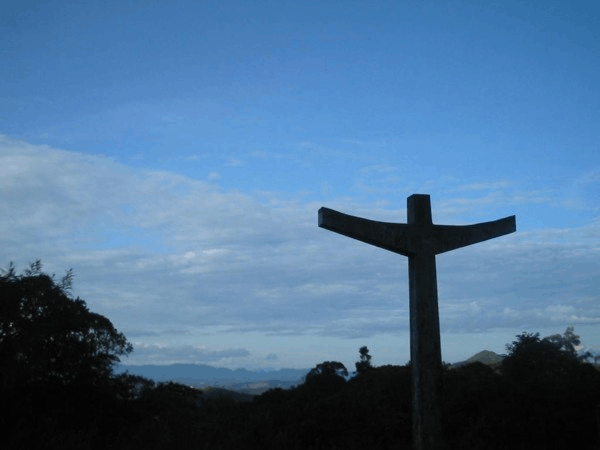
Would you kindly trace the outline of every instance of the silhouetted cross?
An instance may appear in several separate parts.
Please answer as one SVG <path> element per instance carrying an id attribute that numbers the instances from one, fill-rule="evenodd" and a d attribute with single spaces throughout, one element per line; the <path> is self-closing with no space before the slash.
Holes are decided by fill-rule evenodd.
<path id="1" fill-rule="evenodd" d="M 318 225 L 323 228 L 409 257 L 409 286 L 411 357 L 413 388 L 413 450 L 437 450 L 443 448 L 443 440 L 441 422 L 441 399 L 442 367 L 435 255 L 511 233 L 516 231 L 516 219 L 514 215 L 496 221 L 464 226 L 436 225 L 432 223 L 430 195 L 414 194 L 407 198 L 407 224 L 380 222 L 352 216 L 323 207 L 318 211 Z"/>

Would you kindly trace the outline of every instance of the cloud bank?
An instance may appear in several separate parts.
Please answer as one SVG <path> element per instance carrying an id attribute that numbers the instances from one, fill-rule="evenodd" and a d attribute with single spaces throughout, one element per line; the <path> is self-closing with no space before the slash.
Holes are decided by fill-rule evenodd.
<path id="1" fill-rule="evenodd" d="M 408 330 L 407 259 L 317 228 L 317 209 L 325 204 L 286 199 L 273 192 L 267 194 L 226 190 L 218 186 L 218 176 L 210 176 L 209 182 L 166 171 L 133 169 L 106 158 L 35 145 L 0 135 L 0 263 L 4 268 L 13 260 L 20 271 L 32 260 L 41 259 L 45 270 L 60 276 L 69 268 L 75 268 L 74 293 L 87 301 L 91 309 L 109 317 L 135 344 L 138 360 L 235 364 L 253 357 L 266 362 L 285 361 L 280 351 L 266 349 L 259 357 L 250 345 L 233 344 L 226 335 L 358 339 L 403 333 Z M 583 227 L 531 229 L 438 256 L 438 284 L 442 332 L 483 332 L 497 328 L 532 329 L 559 325 L 600 324 L 600 304 L 597 300 L 600 282 L 600 223 L 595 221 Z M 446 192 L 431 192 L 435 222 L 452 224 L 466 210 L 487 210 L 494 220 L 495 205 L 502 202 L 503 208 L 550 200 L 540 193 L 510 192 L 507 179 L 459 186 Z M 378 220 L 405 221 L 406 210 L 390 210 L 384 202 L 372 206 L 351 198 L 327 198 L 327 206 Z M 198 342 L 212 335 L 223 343 L 201 348 Z M 374 165 L 365 169 L 364 174 L 394 172 Z M 463 197 L 466 191 L 482 192 L 478 197 Z"/>

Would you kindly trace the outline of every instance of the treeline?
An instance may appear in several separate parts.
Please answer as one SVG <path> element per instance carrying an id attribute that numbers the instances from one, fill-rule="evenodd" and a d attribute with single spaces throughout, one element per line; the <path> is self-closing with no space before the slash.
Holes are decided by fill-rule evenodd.
<path id="1" fill-rule="evenodd" d="M 0 315 L 1 409 L 2 448 L 9 449 L 238 449 L 409 449 L 411 445 L 411 365 L 373 367 L 367 347 L 360 348 L 354 377 L 348 380 L 348 369 L 336 361 L 321 362 L 310 371 L 303 383 L 290 390 L 273 389 L 255 397 L 252 402 L 237 402 L 230 398 L 204 398 L 201 391 L 174 383 L 155 383 L 142 377 L 113 374 L 112 366 L 133 348 L 107 319 L 89 311 L 83 300 L 69 296 L 72 277 L 70 272 L 58 283 L 42 272 L 39 260 L 19 276 L 11 265 L 0 277 Z M 539 334 L 522 333 L 507 348 L 508 356 L 495 368 L 477 362 L 457 368 L 444 367 L 443 412 L 447 449 L 597 449 L 600 396 L 600 372 L 574 349 L 580 340 L 570 327 L 563 334 L 540 338 Z"/>

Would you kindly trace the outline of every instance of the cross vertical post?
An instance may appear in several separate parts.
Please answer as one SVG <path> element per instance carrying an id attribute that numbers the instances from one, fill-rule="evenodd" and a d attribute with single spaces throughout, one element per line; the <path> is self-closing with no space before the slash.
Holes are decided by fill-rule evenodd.
<path id="1" fill-rule="evenodd" d="M 410 326 L 413 408 L 413 450 L 440 450 L 444 447 L 441 412 L 442 366 L 435 255 L 514 232 L 516 228 L 515 215 L 495 221 L 465 226 L 434 225 L 432 221 L 430 195 L 414 194 L 407 198 L 407 224 L 379 222 L 352 216 L 322 207 L 318 213 L 318 225 L 323 228 L 409 257 L 409 284 Z"/>
<path id="2" fill-rule="evenodd" d="M 409 256 L 409 299 L 410 321 L 410 344 L 413 403 L 412 419 L 413 427 L 413 448 L 418 449 L 443 449 L 441 407 L 442 375 L 442 365 L 437 286 L 437 279 L 435 253 L 423 249 Z M 407 223 L 427 234 L 433 226 L 429 196 L 412 195 L 407 202 Z"/>

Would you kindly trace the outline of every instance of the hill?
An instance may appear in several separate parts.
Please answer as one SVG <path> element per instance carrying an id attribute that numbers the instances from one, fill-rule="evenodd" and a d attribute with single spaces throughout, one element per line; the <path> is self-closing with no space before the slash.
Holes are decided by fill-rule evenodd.
<path id="1" fill-rule="evenodd" d="M 480 362 L 489 366 L 495 368 L 501 363 L 505 356 L 504 355 L 500 355 L 492 351 L 484 350 L 479 352 L 466 360 L 456 363 L 452 364 L 452 367 L 459 367 L 475 362 Z"/>

